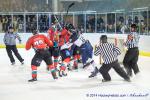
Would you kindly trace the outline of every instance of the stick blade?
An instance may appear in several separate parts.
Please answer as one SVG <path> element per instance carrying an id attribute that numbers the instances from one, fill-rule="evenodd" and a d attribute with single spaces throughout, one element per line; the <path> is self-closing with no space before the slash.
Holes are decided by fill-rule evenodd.
<path id="1" fill-rule="evenodd" d="M 73 6 L 74 5 L 76 4 L 74 2 L 72 3 L 67 7 L 69 8 Z"/>

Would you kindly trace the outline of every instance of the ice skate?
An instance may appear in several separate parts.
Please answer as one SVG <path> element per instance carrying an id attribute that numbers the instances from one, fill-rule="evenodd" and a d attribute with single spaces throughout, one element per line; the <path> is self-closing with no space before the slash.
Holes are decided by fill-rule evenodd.
<path id="1" fill-rule="evenodd" d="M 51 72 L 53 79 L 58 79 L 57 74 L 56 76 L 56 72 Z"/>
<path id="2" fill-rule="evenodd" d="M 93 60 L 89 62 L 87 62 L 87 63 L 83 65 L 83 69 L 87 67 L 94 62 Z"/>
<path id="3" fill-rule="evenodd" d="M 37 81 L 37 78 L 33 78 L 29 80 L 28 81 L 28 82 L 32 82 Z"/>
<path id="4" fill-rule="evenodd" d="M 68 76 L 66 75 L 68 74 L 63 71 L 59 71 L 59 77 Z"/>
<path id="5" fill-rule="evenodd" d="M 96 76 L 98 72 L 98 68 L 96 66 L 93 72 L 90 73 L 92 74 L 88 77 L 91 78 Z"/>

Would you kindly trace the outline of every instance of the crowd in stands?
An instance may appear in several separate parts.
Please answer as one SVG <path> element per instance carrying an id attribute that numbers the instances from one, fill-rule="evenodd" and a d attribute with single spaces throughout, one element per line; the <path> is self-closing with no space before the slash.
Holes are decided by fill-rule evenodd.
<path id="1" fill-rule="evenodd" d="M 122 16 L 120 15 L 116 17 L 116 23 L 115 21 L 115 17 L 114 15 L 110 15 L 108 14 L 106 19 L 106 16 L 101 16 L 97 15 L 97 18 L 95 18 L 95 14 L 88 14 L 90 15 L 86 15 L 86 19 L 85 21 L 84 16 L 74 16 L 80 18 L 74 18 L 78 20 L 73 21 L 75 25 L 80 31 L 90 33 L 105 33 L 103 32 L 112 33 L 126 33 L 130 31 L 130 25 L 133 23 L 137 24 L 138 28 L 138 32 L 141 34 L 145 34 L 145 33 L 149 32 L 150 28 L 150 24 L 148 27 L 147 22 L 148 18 L 143 15 L 140 16 L 136 15 L 132 17 L 131 15 L 127 16 Z M 47 32 L 48 29 L 51 24 L 52 18 L 51 20 L 48 14 L 38 14 L 38 16 L 35 14 L 29 14 L 25 15 L 25 16 L 20 14 L 21 15 L 0 15 L 0 31 L 1 33 L 6 32 L 9 26 L 13 26 L 16 32 L 31 32 L 32 28 L 38 27 L 39 31 L 42 32 Z M 70 17 L 72 21 L 73 18 Z M 124 30 L 124 32 L 121 31 Z M 81 18 L 82 17 L 84 18 Z"/>

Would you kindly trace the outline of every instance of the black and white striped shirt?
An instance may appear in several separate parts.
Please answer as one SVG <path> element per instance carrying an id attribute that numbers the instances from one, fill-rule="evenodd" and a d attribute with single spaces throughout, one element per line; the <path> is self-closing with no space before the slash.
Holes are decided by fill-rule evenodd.
<path id="1" fill-rule="evenodd" d="M 120 49 L 117 47 L 112 43 L 102 43 L 104 44 L 100 44 L 96 49 L 94 52 L 95 57 L 96 56 L 101 55 L 104 62 L 104 64 L 108 64 L 113 62 L 117 60 L 117 56 L 121 54 Z"/>
<path id="2" fill-rule="evenodd" d="M 127 47 L 127 48 L 131 48 L 138 47 L 139 39 L 140 37 L 137 32 L 131 32 L 130 35 L 129 33 L 125 44 Z M 133 39 L 129 39 L 128 37 L 130 36 L 134 38 Z"/>

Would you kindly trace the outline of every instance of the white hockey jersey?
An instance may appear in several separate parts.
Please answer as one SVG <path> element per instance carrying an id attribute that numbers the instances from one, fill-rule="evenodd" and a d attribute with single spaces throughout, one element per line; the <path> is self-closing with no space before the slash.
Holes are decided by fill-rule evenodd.
<path id="1" fill-rule="evenodd" d="M 86 41 L 85 37 L 81 34 L 79 37 L 79 38 L 73 43 L 79 47 L 86 42 Z"/>
<path id="2" fill-rule="evenodd" d="M 66 43 L 63 45 L 62 45 L 60 49 L 62 50 L 67 49 L 68 49 L 74 44 L 72 43 L 68 43 L 70 42 Z"/>
<path id="3" fill-rule="evenodd" d="M 61 50 L 70 48 L 73 44 L 74 44 L 79 47 L 82 47 L 80 46 L 86 42 L 86 41 L 85 37 L 81 34 L 77 39 L 77 41 L 76 39 L 73 43 L 69 43 L 69 42 L 61 46 Z"/>

